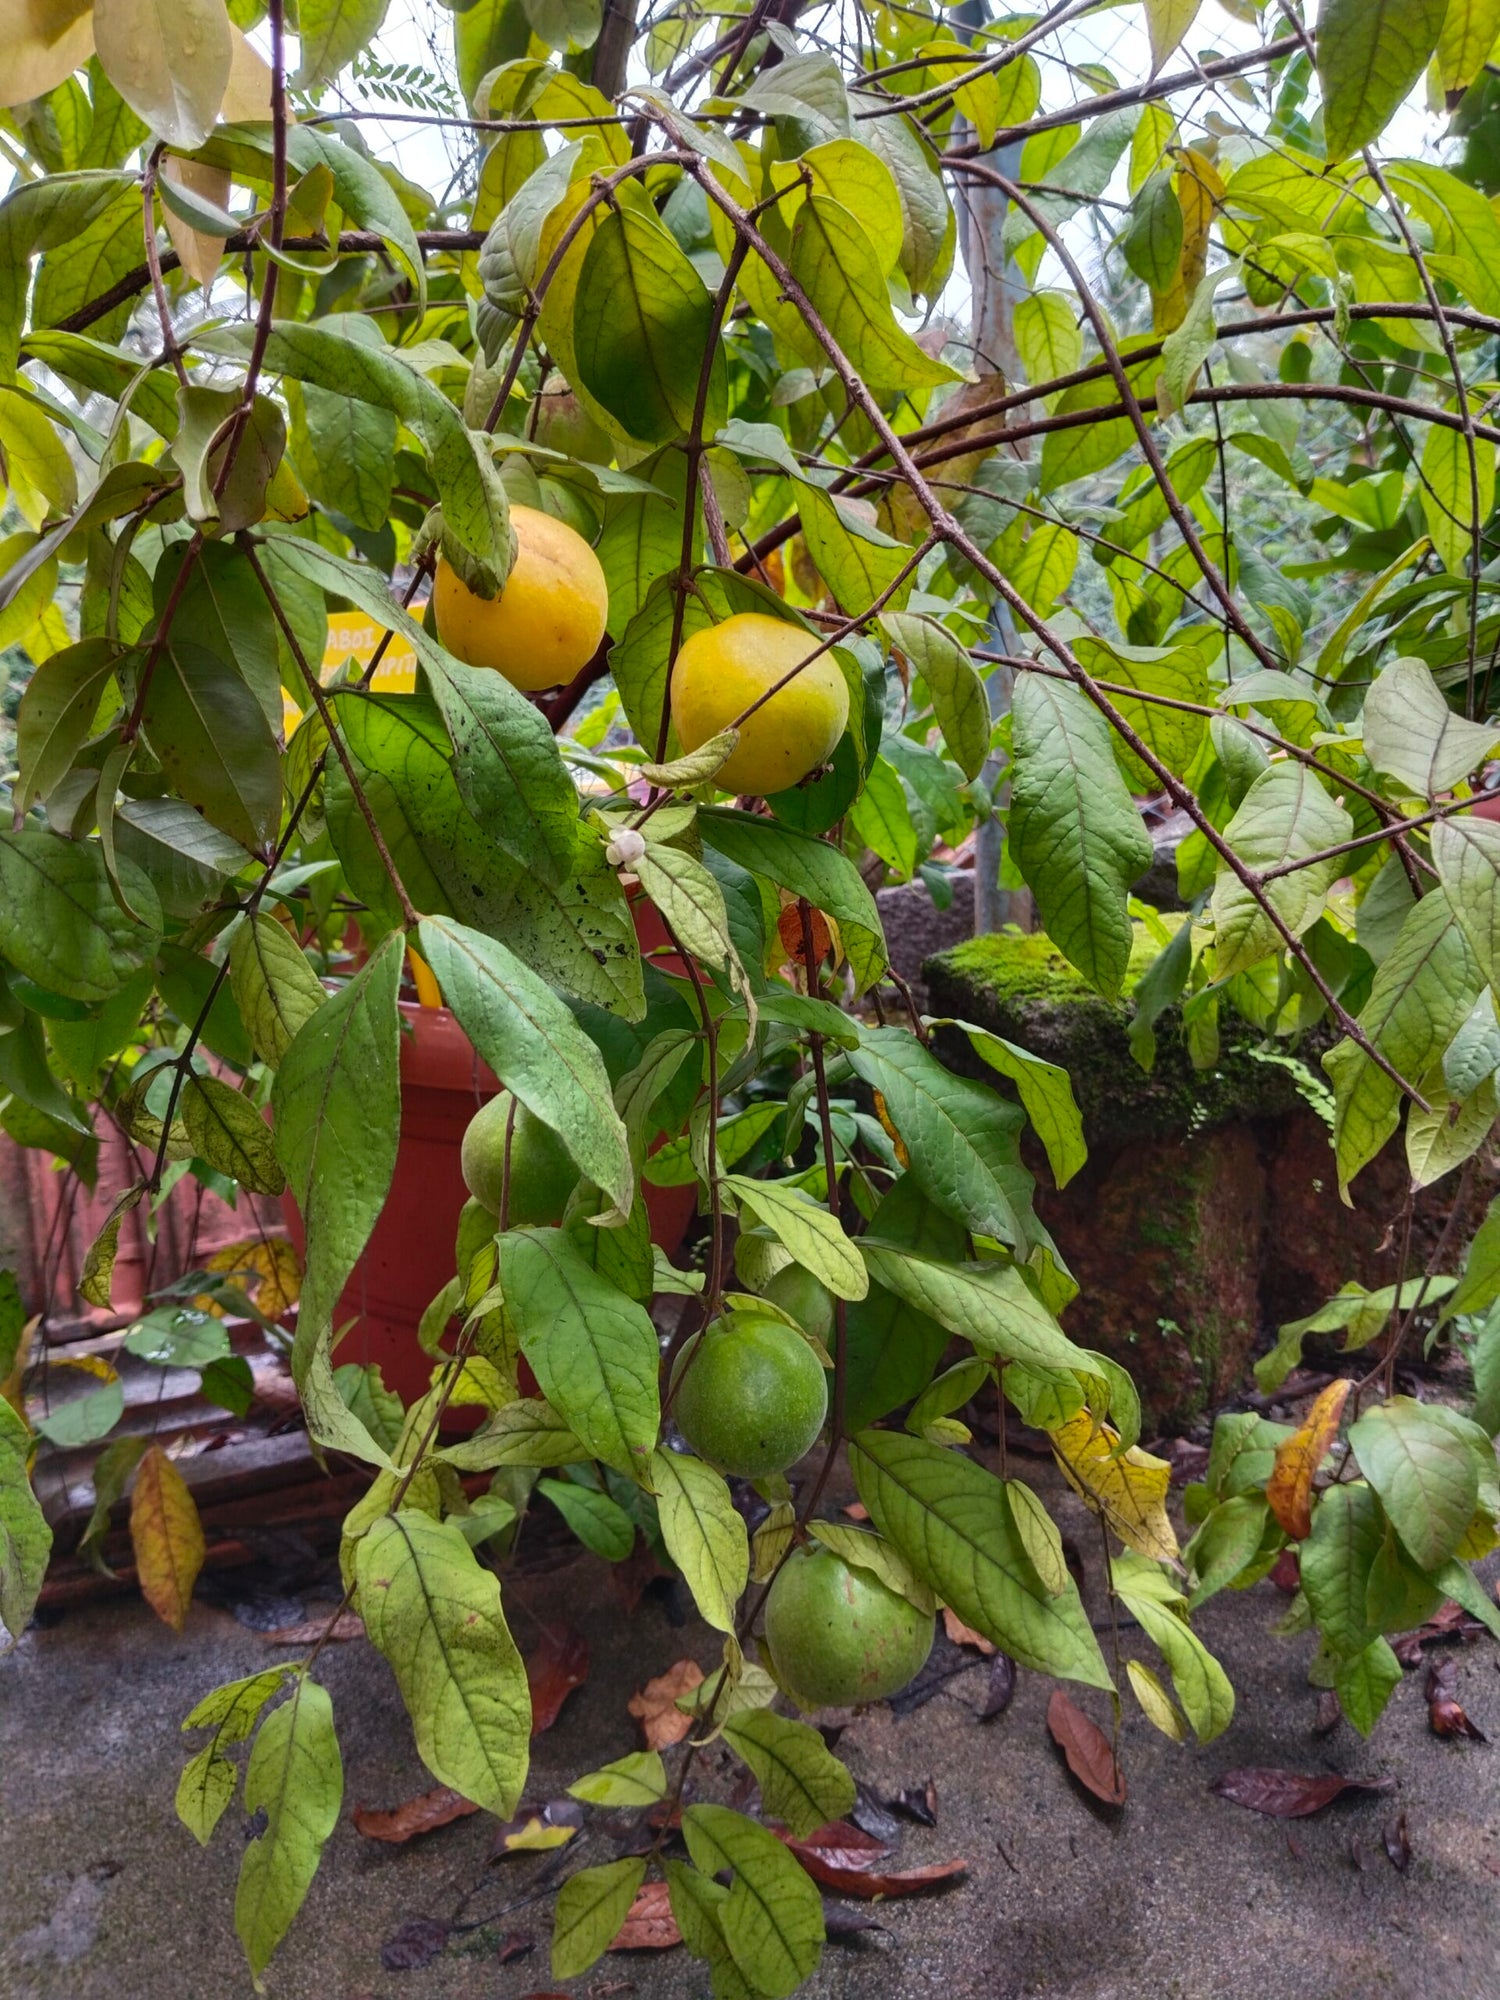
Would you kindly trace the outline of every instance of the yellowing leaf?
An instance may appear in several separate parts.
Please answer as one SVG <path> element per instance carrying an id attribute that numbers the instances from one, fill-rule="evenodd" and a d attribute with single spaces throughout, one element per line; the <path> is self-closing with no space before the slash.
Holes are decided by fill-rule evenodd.
<path id="1" fill-rule="evenodd" d="M 223 239 L 197 230 L 164 203 L 162 212 L 168 233 L 184 271 L 206 291 L 211 286 L 223 256 Z M 231 190 L 231 179 L 228 169 L 170 155 L 162 162 L 162 176 L 220 209 L 227 209 Z"/>
<path id="2" fill-rule="evenodd" d="M 86 62 L 94 46 L 91 0 L 5 0 L 0 7 L 0 44 L 6 57 L 0 80 L 0 103 L 8 107 L 46 96 Z"/>
<path id="3" fill-rule="evenodd" d="M 1311 1533 L 1311 1491 L 1314 1476 L 1338 1432 L 1339 1420 L 1352 1383 L 1343 1377 L 1320 1392 L 1299 1429 L 1277 1449 L 1273 1471 L 1266 1487 L 1266 1497 L 1277 1522 L 1292 1540 L 1301 1541 Z"/>
<path id="4" fill-rule="evenodd" d="M 159 1617 L 178 1631 L 183 1630 L 195 1582 L 204 1561 L 205 1541 L 197 1506 L 183 1478 L 159 1444 L 152 1445 L 140 1463 L 132 1495 L 130 1529 L 141 1592 Z"/>
<path id="5" fill-rule="evenodd" d="M 1126 1663 L 1127 1676 L 1141 1709 L 1153 1726 L 1172 1741 L 1179 1742 L 1185 1740 L 1187 1732 L 1183 1721 L 1158 1677 L 1140 1661 L 1129 1659 Z"/>
<path id="6" fill-rule="evenodd" d="M 208 1258 L 204 1268 L 215 1274 L 232 1274 L 237 1284 L 267 1318 L 276 1319 L 297 1303 L 301 1286 L 301 1270 L 295 1247 L 286 1239 L 273 1237 L 227 1245 Z M 194 1301 L 198 1308 L 222 1316 L 227 1308 L 205 1296 Z"/>
<path id="7" fill-rule="evenodd" d="M 1178 1543 L 1165 1508 L 1170 1479 L 1170 1466 L 1140 1449 L 1117 1450 L 1118 1434 L 1107 1425 L 1097 1423 L 1086 1408 L 1049 1435 L 1063 1475 L 1085 1499 L 1092 1502 L 1125 1545 L 1154 1560 L 1172 1560 L 1178 1556 Z"/>

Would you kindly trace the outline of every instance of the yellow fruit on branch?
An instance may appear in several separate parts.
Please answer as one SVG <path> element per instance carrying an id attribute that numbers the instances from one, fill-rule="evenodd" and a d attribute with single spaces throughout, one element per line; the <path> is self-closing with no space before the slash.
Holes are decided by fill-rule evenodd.
<path id="1" fill-rule="evenodd" d="M 439 637 L 449 651 L 471 666 L 495 669 L 523 692 L 541 691 L 572 680 L 594 655 L 605 633 L 609 602 L 605 574 L 592 548 L 574 528 L 539 510 L 516 505 L 510 511 L 517 544 L 516 561 L 499 596 L 490 601 L 471 591 L 445 559 L 439 557 L 434 582 L 434 611 Z"/>
<path id="2" fill-rule="evenodd" d="M 740 613 L 690 636 L 678 654 L 671 680 L 671 716 L 684 751 L 692 751 L 731 724 L 819 648 L 820 640 L 798 625 L 761 613 Z M 831 653 L 822 653 L 742 723 L 739 744 L 714 781 L 722 789 L 750 795 L 768 796 L 796 784 L 828 759 L 849 722 L 849 695 L 843 673 Z"/>

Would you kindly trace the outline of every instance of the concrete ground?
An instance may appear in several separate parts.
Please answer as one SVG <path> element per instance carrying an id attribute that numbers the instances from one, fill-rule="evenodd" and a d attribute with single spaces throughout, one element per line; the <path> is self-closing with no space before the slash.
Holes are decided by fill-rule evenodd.
<path id="1" fill-rule="evenodd" d="M 1061 1766 L 1043 1722 L 1050 1684 L 1024 1673 L 1009 1711 L 981 1723 L 989 1666 L 979 1661 L 901 1718 L 883 1705 L 852 1720 L 838 1749 L 877 1796 L 934 1780 L 939 1823 L 904 1827 L 901 1866 L 965 1857 L 968 1877 L 943 1894 L 864 1907 L 882 1928 L 828 1947 L 812 2000 L 938 1995 L 943 2000 L 1374 2000 L 1500 2000 L 1500 1747 L 1438 1740 L 1428 1730 L 1421 1671 L 1408 1674 L 1370 1745 L 1342 1723 L 1326 1738 L 1312 1731 L 1317 1698 L 1305 1679 L 1312 1642 L 1271 1633 L 1286 1600 L 1268 1584 L 1206 1605 L 1197 1624 L 1236 1682 L 1240 1708 L 1227 1734 L 1206 1748 L 1173 1746 L 1130 1710 L 1122 1739 L 1130 1801 L 1113 1820 L 1090 1807 Z M 0 1992 L 9 2000 L 235 2000 L 253 1990 L 232 1930 L 233 1884 L 247 1824 L 237 1803 L 206 1852 L 176 1822 L 172 1796 L 183 1753 L 179 1719 L 206 1690 L 280 1656 L 224 1609 L 197 1606 L 179 1637 L 133 1600 L 75 1609 L 0 1660 Z M 271 2000 L 516 2000 L 557 1990 L 546 1963 L 548 1856 L 487 1863 L 491 1825 L 476 1815 L 399 1849 L 364 1840 L 349 1819 L 355 1804 L 391 1805 L 427 1787 L 389 1671 L 365 1642 L 327 1647 L 318 1670 L 333 1696 L 346 1764 L 345 1811 L 303 1912 L 265 1978 Z M 586 1559 L 507 1593 L 518 1640 L 529 1650 L 539 1614 L 573 1621 L 590 1642 L 591 1676 L 534 1747 L 531 1798 L 556 1797 L 569 1779 L 637 1745 L 628 1695 L 686 1653 L 713 1660 L 713 1638 L 695 1623 L 675 1629 L 656 1595 L 625 1618 L 598 1562 Z M 1392 1777 L 1396 1788 L 1291 1824 L 1258 1816 L 1209 1794 L 1212 1779 L 1243 1764 Z M 706 2000 L 708 1974 L 680 1950 L 611 1956 L 566 1990 L 581 1995 Z M 383 1970 L 380 1946 L 411 1918 L 453 1918 L 482 1921 L 418 1971 Z M 1482 1730 L 1500 1737 L 1500 1654 L 1488 1639 L 1455 1651 L 1459 1697 Z M 1401 1875 L 1385 1857 L 1382 1830 L 1398 1811 L 1407 1815 L 1412 1865 Z M 501 1964 L 500 1941 L 516 1931 L 536 1936 L 535 1951 Z M 607 1860 L 616 1850 L 596 1831 L 580 1861 Z M 1139 1633 L 1125 1630 L 1124 1651 L 1154 1658 Z M 1102 1722 L 1106 1705 L 1079 1693 Z"/>

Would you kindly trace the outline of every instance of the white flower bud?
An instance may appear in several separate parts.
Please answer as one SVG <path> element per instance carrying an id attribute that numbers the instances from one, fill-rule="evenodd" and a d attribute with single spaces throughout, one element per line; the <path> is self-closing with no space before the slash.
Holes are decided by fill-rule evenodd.
<path id="1" fill-rule="evenodd" d="M 617 832 L 605 851 L 605 858 L 613 868 L 632 868 L 645 853 L 647 844 L 643 834 L 632 828 L 625 828 Z"/>

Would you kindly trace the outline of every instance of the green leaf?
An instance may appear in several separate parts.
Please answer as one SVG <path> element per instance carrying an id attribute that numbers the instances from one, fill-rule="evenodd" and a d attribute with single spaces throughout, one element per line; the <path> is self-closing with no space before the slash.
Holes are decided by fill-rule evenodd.
<path id="1" fill-rule="evenodd" d="M 854 1780 L 842 1762 L 832 1754 L 815 1728 L 764 1709 L 748 1709 L 731 1716 L 724 1724 L 724 1737 L 749 1767 L 759 1782 L 765 1813 L 783 1822 L 795 1837 L 804 1839 L 852 1811 L 856 1796 Z"/>
<path id="2" fill-rule="evenodd" d="M 627 1858 L 580 1871 L 566 1880 L 557 1899 L 551 1953 L 551 1968 L 554 1978 L 571 1978 L 582 1974 L 602 1956 L 621 1928 L 643 1880 L 647 1864 L 645 1858 Z"/>
<path id="3" fill-rule="evenodd" d="M 582 261 L 573 308 L 573 341 L 581 383 L 632 437 L 657 445 L 683 435 L 691 426 L 700 374 L 713 319 L 713 302 L 703 281 L 669 230 L 650 209 L 626 203 L 609 211 L 594 231 Z M 719 366 L 717 398 L 711 392 L 706 430 L 711 436 L 725 420 L 723 374 Z"/>
<path id="4" fill-rule="evenodd" d="M 1298 760 L 1289 759 L 1270 765 L 1254 780 L 1224 833 L 1238 858 L 1257 876 L 1289 862 L 1302 862 L 1315 853 L 1350 839 L 1355 831 L 1349 813 L 1331 799 L 1316 775 Z M 1281 936 L 1259 900 L 1225 862 L 1220 863 L 1213 894 L 1216 978 L 1228 978 L 1281 947 Z M 1305 865 L 1262 886 L 1261 894 L 1295 936 L 1302 936 L 1321 917 L 1329 891 L 1348 865 L 1344 856 Z"/>
<path id="5" fill-rule="evenodd" d="M 1032 1178 L 1020 1163 L 1018 1144 L 1022 1118 L 1018 1110 L 985 1085 L 956 1076 L 904 1028 L 869 1030 L 847 1058 L 856 1075 L 883 1098 L 887 1115 L 906 1149 L 911 1171 L 927 1195 L 980 1234 L 1026 1249 L 1032 1238 L 1031 1198 Z"/>
<path id="6" fill-rule="evenodd" d="M 1071 298 L 1055 291 L 1030 292 L 1016 303 L 1014 315 L 1014 337 L 1028 382 L 1039 385 L 1076 371 L 1082 357 L 1082 337 L 1079 329 L 1077 308 Z"/>
<path id="7" fill-rule="evenodd" d="M 724 1477 L 699 1459 L 661 1449 L 652 1455 L 650 1479 L 657 1498 L 661 1533 L 669 1555 L 683 1574 L 701 1616 L 710 1625 L 726 1633 L 734 1632 L 736 1607 L 749 1576 L 749 1547 L 745 1520 L 735 1507 Z"/>
<path id="8" fill-rule="evenodd" d="M 229 451 L 242 403 L 241 392 L 185 385 L 178 389 L 179 422 L 172 453 L 182 471 L 184 502 L 189 518 L 226 533 L 256 525 L 264 516 L 268 486 L 282 458 L 285 445 L 285 420 L 278 403 L 257 394 L 239 432 L 240 442 L 231 461 Z M 230 469 L 220 491 L 219 484 L 226 464 Z"/>
<path id="9" fill-rule="evenodd" d="M 289 1699 L 268 1715 L 257 1734 L 245 1772 L 244 1801 L 247 1813 L 266 1812 L 265 1831 L 245 1847 L 235 1898 L 235 1927 L 257 1980 L 303 1904 L 318 1867 L 323 1848 L 337 1824 L 343 1796 L 343 1773 L 330 1696 L 319 1684 L 300 1677 Z"/>
<path id="10" fill-rule="evenodd" d="M 1092 1357 L 1065 1336 L 1053 1318 L 1028 1287 L 1018 1268 L 1012 1262 L 952 1263 L 865 1236 L 859 1244 L 871 1278 L 981 1351 L 1042 1368 L 1065 1368 L 1084 1374 L 1092 1373 Z"/>
<path id="11" fill-rule="evenodd" d="M 390 1460 L 339 1396 L 330 1361 L 335 1307 L 381 1213 L 393 1175 L 401 1121 L 398 994 L 403 952 L 402 938 L 395 934 L 384 941 L 358 973 L 305 1021 L 282 1058 L 272 1092 L 276 1150 L 306 1228 L 307 1250 L 292 1367 L 315 1439 L 386 1467 Z"/>
<path id="12" fill-rule="evenodd" d="M 866 1299 L 850 1306 L 846 1315 L 847 1384 L 847 1418 L 849 1429 L 862 1429 L 892 1409 L 917 1397 L 927 1384 L 950 1337 L 946 1328 L 876 1281 Z M 869 1224 L 871 1233 L 888 1244 L 925 1253 L 938 1262 L 954 1263 L 966 1255 L 966 1231 L 946 1211 L 922 1193 L 913 1175 L 902 1175 L 880 1201 Z"/>
<path id="13" fill-rule="evenodd" d="M 898 607 L 909 597 L 912 585 L 910 576 L 890 595 L 898 576 L 911 562 L 911 548 L 891 537 L 849 501 L 817 487 L 808 487 L 801 496 L 800 515 L 804 537 L 813 562 L 841 609 L 851 616 L 861 617 L 881 598 Z"/>
<path id="14" fill-rule="evenodd" d="M 102 638 L 90 638 L 52 654 L 35 670 L 24 691 L 17 717 L 17 755 L 21 776 L 15 792 L 15 803 L 23 812 L 48 795 L 67 773 L 86 739 L 93 733 L 94 722 L 119 657 L 115 648 Z"/>
<path id="15" fill-rule="evenodd" d="M 1105 1689 L 1112 1684 L 1071 1577 L 1062 1593 L 1050 1595 L 1038 1576 L 1017 1527 L 1004 1482 L 956 1453 L 900 1433 L 865 1431 L 852 1442 L 851 1455 L 857 1488 L 876 1525 L 958 1616 L 1027 1667 Z"/>
<path id="16" fill-rule="evenodd" d="M 440 1522 L 412 1509 L 375 1520 L 357 1546 L 358 1605 L 371 1640 L 391 1664 L 413 1724 L 417 1750 L 436 1780 L 504 1820 L 515 1813 L 528 1772 L 531 1705 L 525 1670 L 503 1616 L 498 1578 L 480 1563 L 453 1522 Z"/>
<path id="17" fill-rule="evenodd" d="M 680 940 L 689 955 L 718 969 L 733 951 L 723 890 L 714 876 L 693 856 L 666 843 L 648 842 L 645 850 L 631 865 L 645 891 Z"/>
<path id="18" fill-rule="evenodd" d="M 1078 688 L 1036 674 L 1018 675 L 1013 696 L 1014 777 L 1009 831 L 1017 867 L 1035 896 L 1045 930 L 1073 964 L 1108 998 L 1119 994 L 1134 940 L 1127 908 L 1128 890 L 1152 865 L 1152 843 L 1114 762 L 1109 725 Z"/>
<path id="19" fill-rule="evenodd" d="M 1393 1397 L 1362 1415 L 1349 1431 L 1348 1441 L 1361 1469 L 1379 1496 L 1400 1539 L 1422 1570 L 1433 1571 L 1455 1553 L 1474 1516 L 1478 1500 L 1479 1469 L 1475 1451 L 1450 1412 L 1403 1397 Z"/>
<path id="20" fill-rule="evenodd" d="M 254 910 L 234 934 L 230 950 L 230 972 L 232 993 L 257 1055 L 273 1069 L 277 1067 L 300 1029 L 323 1004 L 327 994 L 293 935 L 281 924 Z"/>
<path id="21" fill-rule="evenodd" d="M 154 956 L 161 934 L 160 905 L 149 880 L 129 861 L 118 862 L 122 888 L 142 922 L 125 914 L 114 897 L 100 847 L 94 842 L 71 842 L 52 832 L 0 832 L 0 949 L 14 967 L 50 991 L 88 1003 L 105 1001 Z"/>
<path id="22" fill-rule="evenodd" d="M 1402 657 L 1381 670 L 1366 696 L 1362 727 L 1365 751 L 1376 770 L 1396 779 L 1426 800 L 1448 791 L 1491 755 L 1500 737 L 1495 725 L 1470 722 L 1451 709 L 1423 660 Z"/>
<path id="23" fill-rule="evenodd" d="M 1184 227 L 1181 206 L 1174 188 L 1172 169 L 1164 168 L 1151 175 L 1132 200 L 1119 245 L 1128 267 L 1156 293 L 1167 292 L 1176 276 L 1182 255 Z"/>
<path id="24" fill-rule="evenodd" d="M 270 1127 L 250 1100 L 221 1079 L 207 1074 L 190 1076 L 181 1093 L 178 1106 L 195 1153 L 215 1169 L 240 1183 L 250 1194 L 279 1195 L 285 1183 Z"/>
<path id="25" fill-rule="evenodd" d="M 1210 1741 L 1222 1733 L 1233 1718 L 1234 1691 L 1226 1673 L 1176 1609 L 1177 1601 L 1165 1605 L 1146 1594 L 1129 1590 L 1130 1566 L 1114 1564 L 1120 1600 L 1160 1651 L 1167 1664 L 1179 1702 L 1200 1743 Z"/>
<path id="26" fill-rule="evenodd" d="M 1429 536 L 1449 573 L 1465 576 L 1474 547 L 1474 499 L 1477 492 L 1481 527 L 1493 510 L 1496 482 L 1496 458 L 1494 442 L 1481 436 L 1472 441 L 1473 464 L 1471 469 L 1470 445 L 1461 431 L 1437 424 L 1429 426 L 1422 453 L 1420 498 Z"/>
<path id="27" fill-rule="evenodd" d="M 629 1558 L 635 1543 L 635 1525 L 630 1516 L 608 1495 L 568 1480 L 542 1478 L 535 1489 L 556 1506 L 575 1535 L 591 1552 L 608 1561 L 620 1562 Z"/>
<path id="28" fill-rule="evenodd" d="M 749 872 L 764 877 L 836 918 L 861 991 L 866 989 L 884 970 L 887 960 L 879 915 L 872 896 L 847 856 L 823 842 L 772 821 L 717 806 L 699 811 L 698 824 L 706 843 Z"/>
<path id="29" fill-rule="evenodd" d="M 481 1055 L 523 1104 L 561 1137 L 582 1174 L 600 1186 L 623 1213 L 629 1212 L 634 1192 L 634 1178 L 624 1126 L 616 1113 L 602 1056 L 564 1004 L 534 972 L 503 945 L 451 920 L 428 918 L 420 926 L 420 948 L 453 1012 Z"/>
<path id="30" fill-rule="evenodd" d="M 879 259 L 860 221 L 842 203 L 814 193 L 798 209 L 787 263 L 793 278 L 800 284 L 844 355 L 872 388 L 919 390 L 959 379 L 955 370 L 927 353 L 897 322 Z M 794 337 L 799 350 L 814 367 L 827 363 L 824 350 L 808 330 Z"/>
<path id="31" fill-rule="evenodd" d="M 1330 1485 L 1317 1499 L 1310 1536 L 1299 1547 L 1300 1578 L 1317 1627 L 1337 1660 L 1352 1659 L 1361 1653 L 1375 1635 L 1367 1609 L 1371 1570 L 1382 1547 L 1386 1523 L 1378 1500 L 1368 1484 L 1357 1482 Z"/>
<path id="32" fill-rule="evenodd" d="M 866 1296 L 869 1278 L 857 1248 L 851 1243 L 838 1221 L 806 1192 L 782 1182 L 759 1180 L 736 1175 L 725 1175 L 722 1184 L 742 1208 L 770 1228 L 798 1264 L 804 1267 L 838 1298 L 855 1301 Z"/>
<path id="33" fill-rule="evenodd" d="M 228 15 L 219 0 L 95 0 L 94 42 L 102 68 L 127 105 L 142 119 L 158 139 L 189 152 L 203 145 L 218 115 L 231 72 L 232 46 Z"/>
<path id="34" fill-rule="evenodd" d="M 66 246 L 85 232 L 133 186 L 135 176 L 95 170 L 52 174 L 13 186 L 0 205 L 0 313 L 0 382 L 13 380 L 26 313 L 29 261 L 36 254 Z"/>
<path id="35" fill-rule="evenodd" d="M 1060 1190 L 1086 1162 L 1088 1152 L 1082 1121 L 1068 1072 L 1024 1048 L 964 1021 L 933 1019 L 931 1027 L 951 1026 L 962 1030 L 976 1054 L 1016 1085 L 1026 1115 L 1046 1150 L 1055 1185 Z"/>
<path id="36" fill-rule="evenodd" d="M 224 833 L 251 851 L 263 852 L 275 836 L 280 818 L 282 791 L 280 761 L 274 737 L 255 694 L 236 669 L 190 641 L 180 641 L 158 657 L 145 703 L 144 722 L 150 745 L 176 791 Z"/>
<path id="37" fill-rule="evenodd" d="M 697 1804 L 683 1814 L 683 1833 L 695 1865 L 710 1877 L 731 1868 L 735 1875 L 726 1901 L 717 1907 L 723 1934 L 735 1964 L 753 1992 L 772 2000 L 786 2000 L 817 1968 L 821 1958 L 824 1933 L 821 1899 L 814 1884 L 780 1840 L 744 1816 L 719 1805 Z"/>
<path id="38" fill-rule="evenodd" d="M 507 1312 L 546 1398 L 594 1456 L 635 1478 L 643 1477 L 660 1428 L 656 1331 L 643 1306 L 605 1279 L 581 1257 L 563 1231 L 547 1229 L 510 1231 L 500 1239 L 499 1277 Z"/>
<path id="39" fill-rule="evenodd" d="M 1181 44 L 1200 11 L 1201 0 L 1144 0 L 1151 51 L 1151 70 L 1153 77 Z"/>
<path id="40" fill-rule="evenodd" d="M 298 16 L 300 63 L 293 83 L 300 91 L 315 92 L 330 82 L 379 33 L 387 11 L 388 0 L 301 0 Z"/>
<path id="41" fill-rule="evenodd" d="M 442 505 L 445 528 L 481 562 L 507 572 L 513 547 L 503 488 L 483 442 L 468 430 L 452 404 L 427 378 L 405 365 L 392 350 L 372 346 L 317 324 L 276 322 L 266 344 L 266 368 L 339 395 L 350 396 L 393 412 L 417 437 L 426 449 Z M 237 358 L 249 353 L 248 329 L 225 327 L 196 338 L 205 349 Z"/>
<path id="42" fill-rule="evenodd" d="M 1438 45 L 1449 0 L 1320 0 L 1316 31 L 1317 65 L 1323 100 L 1324 139 L 1330 163 L 1339 162 L 1377 138 L 1418 80 Z"/>
<path id="43" fill-rule="evenodd" d="M 923 679 L 948 751 L 967 779 L 975 779 L 988 757 L 991 726 L 988 699 L 982 677 L 961 644 L 935 619 L 899 611 L 882 612 L 880 623 L 891 641 Z"/>
<path id="44" fill-rule="evenodd" d="M 0 1396 L 0 1620 L 13 1641 L 19 1639 L 29 1622 L 45 1575 L 52 1544 L 52 1533 L 31 1486 L 27 1468 L 32 1437 L 24 1420 L 9 1402 Z"/>
<path id="45" fill-rule="evenodd" d="M 462 1471 L 488 1471 L 504 1465 L 555 1466 L 581 1462 L 591 1455 L 558 1413 L 541 1399 L 525 1398 L 497 1409 L 471 1437 L 442 1447 L 437 1456 Z"/>
<path id="46" fill-rule="evenodd" d="M 655 1750 L 630 1753 L 586 1775 L 567 1787 L 568 1795 L 583 1802 L 611 1808 L 645 1806 L 664 1798 L 667 1788 L 666 1772 L 660 1755 Z"/>
<path id="47" fill-rule="evenodd" d="M 640 1021 L 646 1013 L 643 964 L 629 906 L 617 874 L 604 859 L 603 842 L 586 829 L 580 835 L 572 872 L 555 890 L 537 874 L 524 874 L 516 885 L 512 904 L 505 920 L 505 937 L 517 954 L 553 984 L 587 1003 L 607 1009 L 629 1021 Z"/>
<path id="48" fill-rule="evenodd" d="M 1344 1715 L 1362 1736 L 1368 1737 L 1403 1676 L 1401 1662 L 1385 1639 L 1377 1636 L 1362 1652 L 1338 1664 L 1334 1685 Z"/>
<path id="49" fill-rule="evenodd" d="M 49 1414 L 37 1418 L 35 1426 L 38 1433 L 60 1449 L 71 1449 L 94 1442 L 108 1435 L 122 1416 L 124 1407 L 123 1388 L 117 1379 L 55 1404 Z"/>

